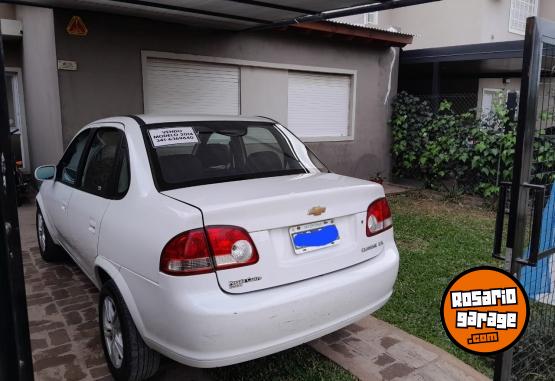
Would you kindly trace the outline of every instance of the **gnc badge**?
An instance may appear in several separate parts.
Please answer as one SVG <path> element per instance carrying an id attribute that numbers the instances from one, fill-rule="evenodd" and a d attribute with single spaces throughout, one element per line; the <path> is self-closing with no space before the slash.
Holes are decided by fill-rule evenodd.
<path id="1" fill-rule="evenodd" d="M 515 344 L 525 331 L 529 318 L 529 307 L 527 295 L 518 280 L 511 275 L 499 269 L 485 266 L 468 270 L 460 274 L 452 281 L 444 292 L 441 308 L 442 323 L 447 334 L 452 341 L 461 348 L 472 353 L 482 355 L 491 354 L 503 351 Z"/>

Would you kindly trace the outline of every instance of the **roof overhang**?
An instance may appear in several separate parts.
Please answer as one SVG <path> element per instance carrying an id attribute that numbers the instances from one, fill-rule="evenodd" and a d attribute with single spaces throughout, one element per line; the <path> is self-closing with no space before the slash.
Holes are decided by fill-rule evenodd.
<path id="1" fill-rule="evenodd" d="M 375 45 L 402 47 L 412 43 L 413 36 L 406 34 L 374 28 L 362 27 L 346 24 L 338 23 L 327 21 L 321 21 L 319 22 L 308 22 L 297 24 L 290 26 L 291 29 L 300 30 L 309 33 L 313 33 L 323 35 L 327 37 L 342 38 L 350 41 L 369 42 Z"/>
<path id="2" fill-rule="evenodd" d="M 520 77 L 522 72 L 524 41 L 509 41 L 505 42 L 488 43 L 458 46 L 402 51 L 400 58 L 401 69 L 405 78 L 426 78 L 432 75 L 432 64 L 439 63 L 441 76 L 455 78 L 503 78 Z"/>
<path id="3" fill-rule="evenodd" d="M 403 51 L 400 58 L 401 64 L 415 64 L 422 63 L 445 62 L 475 61 L 497 59 L 523 58 L 524 40 L 519 41 L 512 41 L 489 43 L 475 44 L 435 48 L 411 50 Z"/>
<path id="4" fill-rule="evenodd" d="M 433 2 L 442 0 L 326 0 L 213 0 L 209 1 L 203 0 L 3 0 L 7 3 L 69 9 L 98 11 L 107 13 L 122 14 L 185 23 L 192 26 L 205 27 L 230 30 L 240 30 L 263 29 L 278 27 L 283 27 L 304 22 L 312 22 L 325 20 L 338 17 Z"/>

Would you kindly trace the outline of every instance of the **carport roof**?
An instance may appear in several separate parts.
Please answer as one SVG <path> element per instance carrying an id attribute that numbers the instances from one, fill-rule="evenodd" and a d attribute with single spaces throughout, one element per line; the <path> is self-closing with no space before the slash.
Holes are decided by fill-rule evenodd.
<path id="1" fill-rule="evenodd" d="M 159 0 L 4 0 L 6 3 L 99 11 L 108 13 L 123 14 L 149 18 L 154 18 L 183 23 L 195 26 L 232 30 L 263 29 L 277 27 L 282 27 L 303 22 L 311 22 L 349 15 L 390 9 L 431 2 L 440 0 L 310 0 Z"/>

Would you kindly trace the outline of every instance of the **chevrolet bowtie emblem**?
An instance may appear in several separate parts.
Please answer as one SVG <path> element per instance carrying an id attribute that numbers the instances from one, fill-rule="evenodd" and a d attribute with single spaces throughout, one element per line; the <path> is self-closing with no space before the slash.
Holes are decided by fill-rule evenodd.
<path id="1" fill-rule="evenodd" d="M 313 207 L 308 211 L 308 215 L 318 216 L 326 212 L 326 207 L 316 206 L 317 207 Z"/>

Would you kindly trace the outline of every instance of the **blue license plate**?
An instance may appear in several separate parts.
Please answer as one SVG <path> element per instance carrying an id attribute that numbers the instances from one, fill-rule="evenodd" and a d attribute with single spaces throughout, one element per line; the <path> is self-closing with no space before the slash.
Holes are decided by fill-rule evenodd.
<path id="1" fill-rule="evenodd" d="M 340 240 L 339 232 L 335 224 L 330 221 L 326 221 L 318 223 L 290 228 L 290 232 L 295 251 L 298 254 L 335 245 Z"/>

